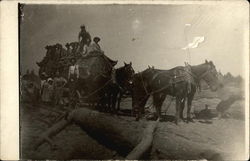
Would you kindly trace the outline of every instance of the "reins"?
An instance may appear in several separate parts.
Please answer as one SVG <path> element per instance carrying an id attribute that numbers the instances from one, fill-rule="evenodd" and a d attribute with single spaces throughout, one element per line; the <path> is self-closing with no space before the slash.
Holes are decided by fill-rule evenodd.
<path id="1" fill-rule="evenodd" d="M 151 95 L 150 94 L 145 86 L 144 81 L 142 75 L 142 73 L 139 74 L 142 82 L 143 87 L 147 95 Z"/>
<path id="2" fill-rule="evenodd" d="M 93 95 L 100 91 L 101 89 L 105 88 L 108 84 L 108 83 L 112 81 L 112 78 L 106 82 L 103 86 L 97 89 L 86 96 L 84 96 L 84 98 L 88 98 Z"/>
<path id="3" fill-rule="evenodd" d="M 111 79 L 110 79 L 101 87 L 92 92 L 86 96 L 83 97 L 88 98 L 91 96 L 95 94 L 104 88 L 112 81 L 113 81 L 113 80 L 112 76 Z M 124 90 L 124 88 L 120 86 L 118 82 L 117 81 L 117 77 L 116 79 L 117 73 L 115 73 L 115 77 L 114 77 L 116 84 Z M 116 70 L 113 72 L 116 72 L 124 67 L 121 67 L 117 69 L 113 69 Z"/>

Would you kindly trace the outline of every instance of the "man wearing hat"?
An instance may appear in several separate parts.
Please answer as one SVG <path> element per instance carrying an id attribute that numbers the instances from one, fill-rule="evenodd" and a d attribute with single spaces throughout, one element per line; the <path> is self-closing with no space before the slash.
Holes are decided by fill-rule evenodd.
<path id="1" fill-rule="evenodd" d="M 77 59 L 73 58 L 69 61 L 71 61 L 71 65 L 70 65 L 68 74 L 68 78 L 70 93 L 69 95 L 70 99 L 70 106 L 75 107 L 77 100 L 76 98 L 77 94 L 77 85 L 78 81 L 77 83 L 79 76 L 79 69 L 77 63 L 76 65 L 76 60 Z"/>
<path id="2" fill-rule="evenodd" d="M 54 44 L 55 50 L 55 60 L 58 61 L 62 56 L 61 55 L 62 49 L 62 45 L 58 43 L 55 45 Z"/>
<path id="3" fill-rule="evenodd" d="M 95 51 L 95 53 L 104 54 L 104 51 L 102 51 L 100 45 L 97 43 L 99 43 L 101 39 L 98 37 L 94 37 L 93 41 L 90 45 L 87 50 L 88 54 L 94 53 Z"/>
<path id="4" fill-rule="evenodd" d="M 69 43 L 66 43 L 65 47 L 66 47 L 67 56 L 71 55 L 71 53 L 72 51 Z"/>
<path id="5" fill-rule="evenodd" d="M 90 35 L 86 30 L 84 25 L 81 26 L 81 31 L 79 32 L 78 39 L 80 46 L 80 51 L 84 51 L 83 50 L 84 45 L 89 45 L 91 41 L 91 36 Z"/>
<path id="6" fill-rule="evenodd" d="M 47 104 L 51 104 L 52 103 L 53 87 L 53 80 L 52 78 L 48 78 L 46 82 L 44 83 L 43 88 L 42 97 L 42 101 Z"/>
<path id="7" fill-rule="evenodd" d="M 62 103 L 62 99 L 64 87 L 67 82 L 65 78 L 63 78 L 59 71 L 56 71 L 53 83 L 54 91 L 54 105 L 61 105 Z"/>

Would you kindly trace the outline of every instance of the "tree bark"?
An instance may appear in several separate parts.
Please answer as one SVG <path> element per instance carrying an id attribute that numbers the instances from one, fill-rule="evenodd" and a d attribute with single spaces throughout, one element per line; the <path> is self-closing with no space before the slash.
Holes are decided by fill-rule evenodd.
<path id="1" fill-rule="evenodd" d="M 128 122 L 126 119 L 128 117 L 121 117 L 114 115 L 99 112 L 91 110 L 84 108 L 80 108 L 75 110 L 69 115 L 69 119 L 81 127 L 88 135 L 96 140 L 108 148 L 117 151 L 121 155 L 125 157 L 139 142 L 143 131 L 142 123 L 136 122 L 131 123 L 131 121 Z"/>
<path id="2" fill-rule="evenodd" d="M 35 150 L 41 145 L 46 142 L 47 142 L 53 147 L 54 145 L 52 140 L 51 139 L 51 138 L 59 133 L 69 125 L 70 125 L 70 122 L 64 119 L 62 119 L 62 120 L 58 122 L 55 124 L 41 135 L 36 143 L 35 142 L 34 148 Z"/>
<path id="3" fill-rule="evenodd" d="M 154 134 L 154 132 L 156 128 L 159 121 L 159 118 L 158 120 L 153 122 L 149 122 L 147 128 L 144 130 L 142 139 L 141 140 L 139 144 L 127 155 L 126 159 L 130 160 L 135 159 L 141 159 L 143 155 L 144 156 L 147 151 L 148 153 L 150 148 L 151 148 L 153 140 Z"/>
<path id="4" fill-rule="evenodd" d="M 131 121 L 131 118 L 127 117 L 121 117 L 114 115 L 99 112 L 84 108 L 81 108 L 74 110 L 68 115 L 67 120 L 63 119 L 54 125 L 41 135 L 34 147 L 36 149 L 41 145 L 47 141 L 53 148 L 53 142 L 51 138 L 56 135 L 72 123 L 75 123 L 79 126 L 91 137 L 100 143 L 108 148 L 116 151 L 122 156 L 126 157 L 130 159 L 140 159 L 143 154 L 150 148 L 153 138 L 153 133 L 156 126 L 158 122 L 141 122 Z"/>

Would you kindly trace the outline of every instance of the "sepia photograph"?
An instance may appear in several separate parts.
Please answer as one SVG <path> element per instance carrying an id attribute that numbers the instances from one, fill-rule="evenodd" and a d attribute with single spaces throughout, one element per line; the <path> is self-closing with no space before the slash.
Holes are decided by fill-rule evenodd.
<path id="1" fill-rule="evenodd" d="M 247 160 L 249 156 L 248 123 L 248 90 L 246 86 L 248 78 L 248 51 L 249 9 L 248 3 L 236 2 L 232 3 L 221 2 L 217 3 L 143 3 L 139 4 L 133 3 L 63 3 L 59 4 L 55 3 L 18 3 L 19 93 L 19 147 L 20 159 L 43 159 L 66 160 L 76 159 L 107 160 L 212 160 Z"/>

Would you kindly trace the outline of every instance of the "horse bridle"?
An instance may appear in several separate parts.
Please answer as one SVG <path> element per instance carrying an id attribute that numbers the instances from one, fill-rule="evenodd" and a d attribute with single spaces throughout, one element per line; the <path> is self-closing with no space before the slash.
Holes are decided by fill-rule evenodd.
<path id="1" fill-rule="evenodd" d="M 198 76 L 191 72 L 185 71 L 195 78 L 196 81 L 197 79 L 197 82 L 200 82 L 201 79 L 204 79 L 210 86 L 210 81 L 209 81 L 203 78 L 208 74 L 209 74 L 210 70 L 211 71 L 215 69 L 212 67 L 209 68 L 209 69 L 200 76 Z"/>
<path id="2" fill-rule="evenodd" d="M 211 68 L 209 69 L 204 73 L 200 76 L 199 75 L 198 79 L 204 79 L 204 78 L 208 73 L 214 69 L 215 68 Z"/>
<path id="3" fill-rule="evenodd" d="M 114 76 L 116 84 L 121 88 L 119 89 L 123 89 L 121 90 L 125 91 L 129 89 L 126 87 L 128 85 L 125 84 L 125 87 L 122 87 L 118 82 L 116 77 L 117 75 L 116 76 L 117 69 L 115 69 L 115 78 Z M 130 84 L 131 79 L 129 80 L 123 81 L 128 84 Z M 133 75 L 132 73 L 132 79 L 133 77 L 134 73 Z M 125 70 L 126 70 L 126 69 L 125 68 Z"/>

